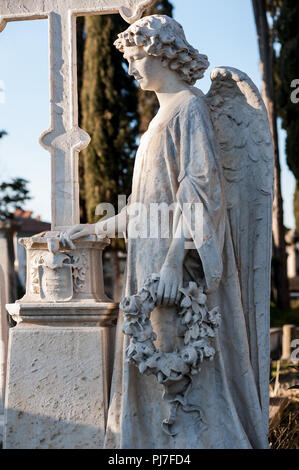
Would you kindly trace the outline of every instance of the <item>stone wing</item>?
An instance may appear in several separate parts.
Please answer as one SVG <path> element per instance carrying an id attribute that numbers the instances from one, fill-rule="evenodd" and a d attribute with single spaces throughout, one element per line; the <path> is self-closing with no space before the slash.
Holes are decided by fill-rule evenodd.
<path id="1" fill-rule="evenodd" d="M 223 170 L 228 214 L 238 269 L 252 364 L 260 397 L 262 409 L 268 409 L 268 381 L 264 379 L 269 377 L 269 316 L 272 231 L 272 211 L 274 184 L 273 151 L 272 139 L 265 106 L 257 88 L 245 73 L 229 67 L 221 67 L 214 70 L 211 75 L 212 83 L 210 91 L 206 96 L 218 142 Z"/>

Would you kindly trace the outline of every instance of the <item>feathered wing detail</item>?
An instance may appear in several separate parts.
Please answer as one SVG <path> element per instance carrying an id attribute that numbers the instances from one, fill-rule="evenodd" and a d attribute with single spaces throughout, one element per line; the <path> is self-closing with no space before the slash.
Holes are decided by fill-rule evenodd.
<path id="1" fill-rule="evenodd" d="M 272 140 L 265 106 L 257 88 L 245 73 L 229 67 L 221 67 L 214 70 L 211 75 L 212 85 L 206 97 L 211 113 L 214 128 L 219 145 L 224 177 L 228 216 L 230 225 L 238 269 L 252 364 L 258 389 L 266 427 L 268 428 L 269 391 L 268 382 L 269 372 L 270 344 L 269 333 L 270 329 L 269 320 L 270 282 L 272 238 L 272 209 L 274 185 L 273 150 Z"/>

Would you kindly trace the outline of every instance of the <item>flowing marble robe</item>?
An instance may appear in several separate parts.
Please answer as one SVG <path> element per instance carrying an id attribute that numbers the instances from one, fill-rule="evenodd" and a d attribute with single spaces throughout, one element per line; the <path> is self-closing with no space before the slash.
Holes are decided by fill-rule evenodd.
<path id="1" fill-rule="evenodd" d="M 126 349 L 130 339 L 121 332 L 123 319 L 121 311 L 117 328 L 115 358 L 105 444 L 106 448 L 193 449 L 227 449 L 268 448 L 267 433 L 256 380 L 250 357 L 249 338 L 254 332 L 247 331 L 242 305 L 240 284 L 226 208 L 221 165 L 209 110 L 204 97 L 190 87 L 190 91 L 180 92 L 172 103 L 155 117 L 141 140 L 136 158 L 130 204 L 141 201 L 147 207 L 152 203 L 178 203 L 181 207 L 184 203 L 199 202 L 203 203 L 203 243 L 187 253 L 184 262 L 184 285 L 193 280 L 198 283 L 204 279 L 208 293 L 209 308 L 219 305 L 222 316 L 222 322 L 215 340 L 216 355 L 213 361 L 203 363 L 201 370 L 193 379 L 193 385 L 187 401 L 202 408 L 204 422 L 198 422 L 197 413 L 186 413 L 179 408 L 174 438 L 162 432 L 161 423 L 169 414 L 168 404 L 162 399 L 163 389 L 154 376 L 142 376 L 136 366 L 127 362 Z M 126 279 L 124 289 L 124 296 L 136 294 L 148 275 L 160 271 L 172 240 L 161 237 L 157 239 L 151 238 L 128 239 Z M 181 345 L 182 339 L 177 336 L 178 320 L 177 307 L 159 307 L 154 310 L 151 317 L 153 328 L 158 336 L 156 347 L 168 352 Z"/>

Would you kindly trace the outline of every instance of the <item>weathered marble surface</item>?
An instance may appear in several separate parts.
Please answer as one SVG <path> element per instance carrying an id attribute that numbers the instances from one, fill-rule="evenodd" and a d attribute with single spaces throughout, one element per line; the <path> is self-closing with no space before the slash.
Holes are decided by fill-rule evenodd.
<path id="1" fill-rule="evenodd" d="M 78 153 L 89 144 L 90 138 L 78 125 L 76 50 L 76 17 L 82 15 L 120 13 L 127 22 L 132 22 L 141 16 L 142 12 L 154 0 L 23 0 L 3 0 L 0 4 L 0 33 L 9 21 L 49 19 L 50 93 L 51 120 L 49 129 L 40 136 L 40 142 L 51 154 L 52 176 L 52 232 L 41 237 L 24 240 L 28 255 L 26 295 L 16 305 L 8 305 L 8 310 L 18 323 L 17 327 L 12 329 L 10 337 L 5 425 L 6 429 L 5 448 L 100 448 L 103 442 L 107 401 L 106 393 L 108 380 L 106 372 L 108 360 L 107 338 L 109 333 L 100 329 L 111 326 L 117 315 L 117 305 L 107 299 L 104 293 L 101 254 L 104 243 L 94 236 L 70 249 L 63 247 L 59 235 L 59 230 L 79 222 Z"/>
<path id="2" fill-rule="evenodd" d="M 109 328 L 115 324 L 119 307 L 105 296 L 102 275 L 102 250 L 109 242 L 92 237 L 77 242 L 74 251 L 63 247 L 57 234 L 51 232 L 42 236 L 22 240 L 27 249 L 28 268 L 27 277 L 27 290 L 25 296 L 14 304 L 7 305 L 8 312 L 17 323 L 16 327 L 10 329 L 5 405 L 5 427 L 4 448 L 99 448 L 103 446 L 108 403 L 109 351 Z"/>
<path id="3" fill-rule="evenodd" d="M 16 303 L 56 303 L 77 302 L 79 309 L 80 303 L 109 302 L 104 290 L 103 279 L 102 254 L 105 247 L 109 245 L 109 240 L 94 236 L 87 237 L 77 242 L 73 250 L 63 246 L 60 239 L 59 232 L 54 231 L 28 238 L 20 239 L 20 243 L 26 248 L 27 258 L 26 295 Z"/>
<path id="4" fill-rule="evenodd" d="M 84 327 L 79 324 L 70 326 L 48 325 L 44 327 L 24 324 L 11 330 L 8 363 L 8 392 L 5 405 L 5 426 L 4 449 L 100 449 L 103 445 L 108 402 L 106 353 L 107 349 L 105 330 L 94 323 Z"/>
<path id="5" fill-rule="evenodd" d="M 273 196 L 273 149 L 266 111 L 258 90 L 245 73 L 228 67 L 217 68 L 212 74 L 212 87 L 207 96 L 192 86 L 203 74 L 208 65 L 207 58 L 198 54 L 186 41 L 182 28 L 173 20 L 156 14 L 137 22 L 119 36 L 116 46 L 123 52 L 129 63 L 129 73 L 136 78 L 141 88 L 155 91 L 160 103 L 160 109 L 143 136 L 136 156 L 131 197 L 126 211 L 129 219 L 127 273 L 124 295 L 131 296 L 139 292 L 147 276 L 158 272 L 160 276 L 156 308 L 150 317 L 157 336 L 157 348 L 168 352 L 183 348 L 175 300 L 181 281 L 185 287 L 189 281 L 204 283 L 209 308 L 219 306 L 222 320 L 213 345 L 217 351 L 213 361 L 204 363 L 199 373 L 194 376 L 188 399 L 186 412 L 179 408 L 172 436 L 166 435 L 161 428 L 161 419 L 167 416 L 169 395 L 162 399 L 163 388 L 152 376 L 145 376 L 133 365 L 127 363 L 129 339 L 122 334 L 123 315 L 119 317 L 111 398 L 105 444 L 107 448 L 180 448 L 214 449 L 267 448 L 269 398 L 269 320 L 272 200 Z M 195 248 L 184 253 L 184 239 L 176 237 L 175 223 L 170 238 L 130 237 L 130 214 L 135 225 L 144 226 L 143 213 L 136 217 L 131 210 L 137 202 L 148 210 L 153 203 L 178 204 L 181 211 L 178 223 L 188 228 Z M 183 205 L 190 202 L 202 204 L 203 240 L 199 241 L 184 213 Z M 195 409 L 201 407 L 204 423 L 198 422 Z M 98 222 L 97 233 L 105 228 Z"/>
<path id="6" fill-rule="evenodd" d="M 163 376 L 174 377 L 179 369 L 170 361 L 164 363 L 160 383 L 146 372 L 155 364 L 148 349 L 144 352 L 145 364 L 141 361 L 139 370 L 127 358 L 136 351 L 129 338 L 135 326 L 125 325 L 123 334 L 123 314 L 119 318 L 116 337 L 115 359 L 105 444 L 107 448 L 221 449 L 268 448 L 269 366 L 270 358 L 269 321 L 272 205 L 273 197 L 273 150 L 266 110 L 258 90 L 246 74 L 230 67 L 221 67 L 212 72 L 212 87 L 206 96 L 193 86 L 209 66 L 208 58 L 197 51 L 187 42 L 182 27 L 168 16 L 154 15 L 140 19 L 119 36 L 115 44 L 128 61 L 128 70 L 143 90 L 155 91 L 161 107 L 141 139 L 135 162 L 131 196 L 128 205 L 114 218 L 89 226 L 78 225 L 69 230 L 65 239 L 71 242 L 89 233 L 113 235 L 116 225 L 119 232 L 127 231 L 127 268 L 124 292 L 124 307 L 134 325 L 134 318 L 146 314 L 135 295 L 142 290 L 145 280 L 157 272 L 159 280 L 157 291 L 152 296 L 156 301 L 144 339 L 148 338 L 152 328 L 157 337 L 155 347 L 166 353 L 173 353 L 177 360 L 184 345 L 184 334 L 178 316 L 181 287 L 193 282 L 203 287 L 209 310 L 219 305 L 222 321 L 213 343 L 216 353 L 212 361 L 203 363 L 200 372 L 194 376 L 188 392 L 181 393 L 181 376 L 163 396 Z M 172 224 L 167 224 L 167 237 L 162 219 L 151 219 L 151 208 L 157 205 L 172 209 Z M 199 231 L 195 211 L 184 212 L 189 203 L 201 206 Z M 169 416 L 164 423 L 172 425 L 171 434 L 163 432 L 160 421 L 168 415 L 168 401 L 172 404 Z M 152 346 L 138 344 L 137 357 L 142 357 L 142 347 Z M 203 420 L 198 420 L 198 409 L 202 410 Z M 189 361 L 189 352 L 184 358 Z"/>

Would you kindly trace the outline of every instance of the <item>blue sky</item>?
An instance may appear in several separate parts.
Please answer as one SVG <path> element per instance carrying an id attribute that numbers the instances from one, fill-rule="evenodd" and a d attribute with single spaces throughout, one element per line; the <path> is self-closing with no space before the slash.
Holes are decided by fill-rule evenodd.
<path id="1" fill-rule="evenodd" d="M 41 215 L 44 220 L 50 220 L 50 158 L 48 152 L 41 148 L 38 142 L 39 135 L 49 127 L 49 90 L 48 67 L 48 33 L 46 20 L 11 22 L 0 35 L 0 88 L 4 87 L 4 92 L 0 93 L 0 129 L 6 129 L 9 135 L 0 140 L 0 181 L 6 180 L 12 177 L 22 177 L 30 180 L 30 189 L 33 199 L 27 203 L 26 208 L 33 210 L 35 215 Z M 228 65 L 244 70 L 260 88 L 261 82 L 256 34 L 251 4 L 251 0 L 173 0 L 175 18 L 183 25 L 189 42 L 203 53 L 208 54 L 211 65 L 204 79 L 197 84 L 204 92 L 208 91 L 210 84 L 209 74 L 215 66 Z M 282 174 L 282 187 L 284 200 L 285 224 L 289 227 L 294 227 L 293 207 L 294 179 L 285 162 L 285 132 L 280 130 L 280 139 Z"/>

